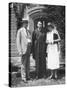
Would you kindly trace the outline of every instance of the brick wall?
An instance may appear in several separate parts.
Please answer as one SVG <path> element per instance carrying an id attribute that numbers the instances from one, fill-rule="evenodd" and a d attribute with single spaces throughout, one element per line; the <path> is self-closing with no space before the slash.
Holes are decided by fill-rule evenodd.
<path id="1" fill-rule="evenodd" d="M 16 45 L 16 39 L 17 27 L 17 20 L 15 16 L 15 14 L 12 8 L 11 11 L 11 56 L 14 57 L 18 55 L 18 53 Z"/>

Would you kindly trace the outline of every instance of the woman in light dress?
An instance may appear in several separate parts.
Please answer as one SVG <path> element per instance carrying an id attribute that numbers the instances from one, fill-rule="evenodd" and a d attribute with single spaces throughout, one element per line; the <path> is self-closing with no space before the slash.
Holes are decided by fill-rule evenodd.
<path id="1" fill-rule="evenodd" d="M 59 67 L 59 58 L 60 46 L 59 41 L 60 43 L 60 37 L 56 27 L 55 24 L 51 23 L 48 23 L 48 29 L 49 31 L 47 33 L 46 44 L 47 42 L 47 68 L 51 70 L 51 74 L 49 78 L 52 79 L 54 75 L 54 78 L 57 78 L 57 70 Z"/>

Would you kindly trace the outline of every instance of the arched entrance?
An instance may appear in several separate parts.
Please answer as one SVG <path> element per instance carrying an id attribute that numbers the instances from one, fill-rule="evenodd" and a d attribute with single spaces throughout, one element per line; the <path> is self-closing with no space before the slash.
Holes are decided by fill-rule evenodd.
<path id="1" fill-rule="evenodd" d="M 28 10 L 29 20 L 29 28 L 31 31 L 31 32 L 35 30 L 37 27 L 37 22 L 40 21 L 42 22 L 43 26 L 44 27 L 45 27 L 45 23 L 46 25 L 48 18 L 47 20 L 48 16 L 47 13 L 45 11 L 47 8 L 43 6 L 37 6 Z"/>

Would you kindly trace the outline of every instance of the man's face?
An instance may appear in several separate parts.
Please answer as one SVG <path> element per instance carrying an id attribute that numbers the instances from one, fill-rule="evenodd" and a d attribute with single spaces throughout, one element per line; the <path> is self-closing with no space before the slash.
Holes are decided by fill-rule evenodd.
<path id="1" fill-rule="evenodd" d="M 39 27 L 37 28 L 42 28 L 42 23 L 40 22 L 38 22 L 37 26 Z"/>
<path id="2" fill-rule="evenodd" d="M 28 23 L 24 23 L 23 25 L 26 29 L 28 27 Z"/>

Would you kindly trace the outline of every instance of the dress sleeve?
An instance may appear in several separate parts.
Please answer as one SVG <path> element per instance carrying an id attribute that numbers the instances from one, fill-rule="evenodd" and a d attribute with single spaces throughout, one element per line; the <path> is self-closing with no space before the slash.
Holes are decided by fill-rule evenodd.
<path id="1" fill-rule="evenodd" d="M 57 30 L 56 30 L 53 35 L 54 42 L 55 41 L 57 42 L 61 40 L 60 37 L 60 36 Z"/>
<path id="2" fill-rule="evenodd" d="M 46 36 L 46 44 L 47 42 L 48 37 L 47 39 L 47 33 Z"/>

